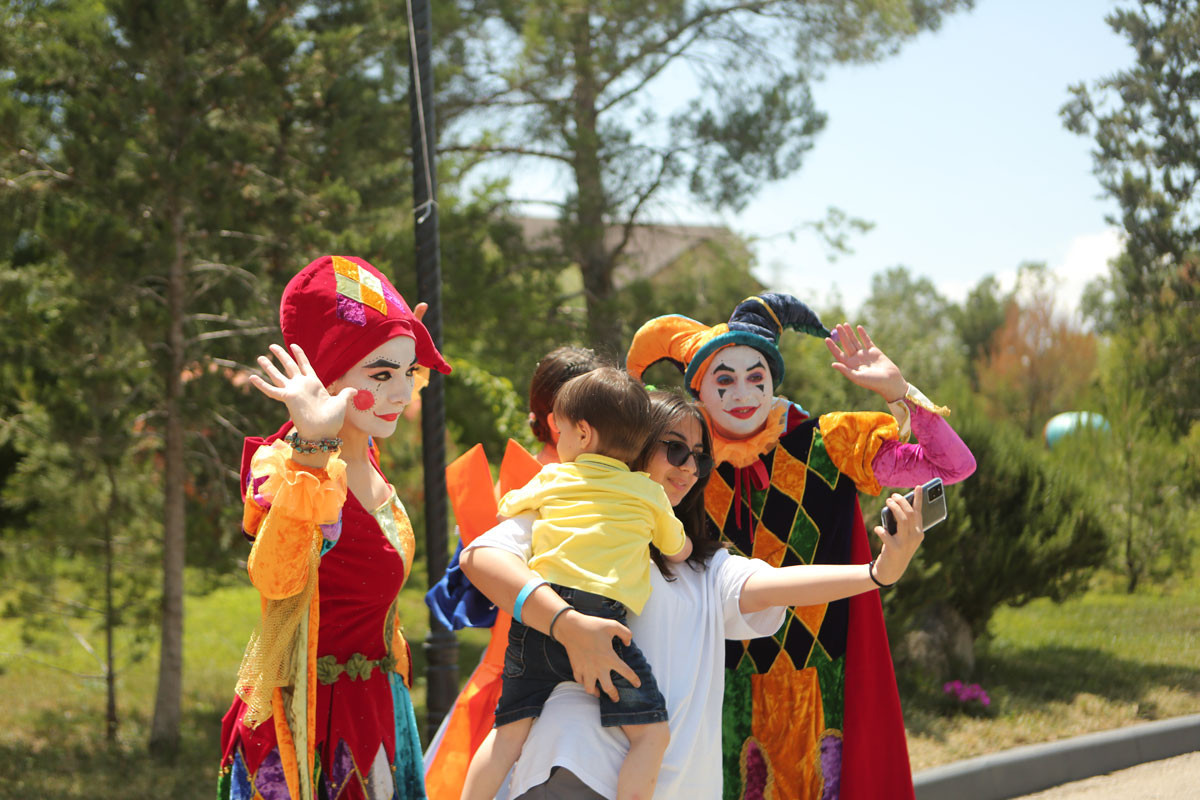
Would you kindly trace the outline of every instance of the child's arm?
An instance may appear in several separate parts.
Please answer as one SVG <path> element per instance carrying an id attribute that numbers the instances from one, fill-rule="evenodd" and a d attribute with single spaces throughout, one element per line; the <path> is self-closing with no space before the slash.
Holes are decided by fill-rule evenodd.
<path id="1" fill-rule="evenodd" d="M 683 549 L 682 549 L 677 553 L 666 557 L 669 562 L 676 563 L 681 563 L 687 560 L 691 555 L 693 548 L 691 540 L 685 536 Z"/>
<path id="2" fill-rule="evenodd" d="M 741 592 L 739 606 L 743 615 L 775 606 L 797 606 L 822 604 L 870 591 L 896 582 L 902 575 L 923 539 L 921 519 L 922 496 L 921 489 L 917 487 L 912 507 L 900 494 L 894 494 L 886 501 L 897 521 L 897 533 L 892 535 L 879 525 L 874 530 L 883 542 L 882 552 L 871 564 L 841 565 L 828 564 L 802 565 L 762 570 L 747 578 Z"/>
<path id="3" fill-rule="evenodd" d="M 670 563 L 679 563 L 685 561 L 692 553 L 692 543 L 685 533 L 682 523 L 676 515 L 661 487 L 655 487 L 659 493 L 654 505 L 654 528 L 652 532 L 651 541 Z"/>

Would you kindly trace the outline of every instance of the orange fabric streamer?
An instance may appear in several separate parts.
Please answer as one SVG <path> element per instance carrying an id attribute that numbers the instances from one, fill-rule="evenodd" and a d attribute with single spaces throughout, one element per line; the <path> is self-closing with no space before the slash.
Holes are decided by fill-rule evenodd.
<path id="1" fill-rule="evenodd" d="M 493 727 L 495 710 L 500 694 L 504 660 L 511 617 L 501 610 L 491 630 L 491 638 L 481 661 L 460 693 L 452 709 L 440 742 L 426 773 L 426 792 L 429 800 L 456 800 L 460 798 L 471 758 Z M 509 440 L 501 466 L 498 485 L 493 486 L 482 445 L 476 445 L 447 467 L 448 492 L 464 545 L 496 524 L 497 507 L 496 490 L 502 495 L 512 489 L 521 488 L 539 472 L 542 465 L 517 442 Z"/>

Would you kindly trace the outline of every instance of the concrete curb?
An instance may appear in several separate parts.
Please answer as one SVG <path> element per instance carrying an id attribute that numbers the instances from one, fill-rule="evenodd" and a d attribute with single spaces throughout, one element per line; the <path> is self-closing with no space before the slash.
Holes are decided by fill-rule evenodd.
<path id="1" fill-rule="evenodd" d="M 1044 744 L 1026 746 L 929 769 L 915 774 L 914 781 L 916 800 L 1006 800 L 1097 775 L 1200 750 L 1200 713 L 1161 721 L 1146 723 Z"/>

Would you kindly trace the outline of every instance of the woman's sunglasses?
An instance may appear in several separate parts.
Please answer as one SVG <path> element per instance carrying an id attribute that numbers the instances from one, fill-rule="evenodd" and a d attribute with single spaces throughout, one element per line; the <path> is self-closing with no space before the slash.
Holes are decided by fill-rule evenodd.
<path id="1" fill-rule="evenodd" d="M 711 455 L 703 452 L 694 451 L 684 442 L 677 440 L 660 440 L 660 444 L 664 445 L 666 459 L 672 466 L 681 467 L 686 463 L 689 457 L 694 459 L 697 478 L 702 480 L 709 475 L 713 467 L 713 460 Z"/>

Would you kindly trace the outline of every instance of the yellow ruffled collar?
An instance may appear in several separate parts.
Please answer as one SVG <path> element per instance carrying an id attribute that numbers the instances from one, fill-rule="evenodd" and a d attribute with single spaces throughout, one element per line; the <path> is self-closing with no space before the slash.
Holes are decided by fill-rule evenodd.
<path id="1" fill-rule="evenodd" d="M 762 430 L 753 436 L 745 439 L 727 439 L 720 435 L 715 428 L 706 410 L 701 405 L 701 410 L 708 425 L 713 444 L 713 456 L 716 464 L 729 463 L 738 468 L 748 467 L 762 455 L 774 447 L 785 431 L 787 413 L 790 403 L 784 398 L 776 397 Z"/>

